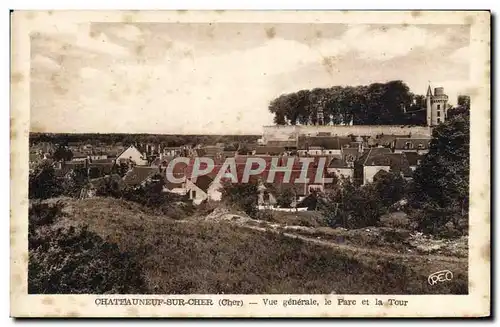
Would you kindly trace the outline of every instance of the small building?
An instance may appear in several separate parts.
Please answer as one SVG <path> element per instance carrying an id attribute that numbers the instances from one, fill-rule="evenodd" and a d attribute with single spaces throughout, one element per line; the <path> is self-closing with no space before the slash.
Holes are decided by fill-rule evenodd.
<path id="1" fill-rule="evenodd" d="M 354 165 L 356 161 L 359 157 L 360 153 L 357 148 L 344 148 L 341 152 L 341 156 L 335 156 L 330 162 L 327 169 L 327 173 L 334 174 L 340 179 L 343 177 L 346 178 L 354 178 Z"/>
<path id="2" fill-rule="evenodd" d="M 136 165 L 141 166 L 146 166 L 148 163 L 146 156 L 143 155 L 138 149 L 138 148 L 133 145 L 131 145 L 126 149 L 125 149 L 122 153 L 118 155 L 116 159 L 116 163 L 131 161 L 135 163 Z"/>
<path id="3" fill-rule="evenodd" d="M 320 155 L 337 156 L 341 155 L 341 150 L 346 147 L 350 147 L 350 143 L 352 142 L 351 138 L 345 137 L 318 136 L 307 137 L 305 136 L 300 136 L 298 142 L 299 144 L 297 152 L 301 155 Z"/>
<path id="4" fill-rule="evenodd" d="M 391 153 L 391 149 L 382 147 L 378 147 L 376 148 L 371 148 L 364 153 L 355 164 L 354 171 L 354 180 L 358 183 L 362 185 L 373 182 L 373 178 L 380 170 L 384 170 L 389 172 L 391 167 L 391 159 L 386 155 Z"/>
<path id="5" fill-rule="evenodd" d="M 209 188 L 213 181 L 213 179 L 207 175 L 198 176 L 195 182 L 190 179 L 186 179 L 185 186 L 186 191 L 189 195 L 189 199 L 193 201 L 194 204 L 198 205 L 203 201 L 209 199 Z"/>
<path id="6" fill-rule="evenodd" d="M 265 145 L 267 146 L 257 146 L 255 149 L 255 153 L 253 154 L 259 156 L 264 155 L 280 155 L 284 153 L 285 152 L 285 148 L 280 146 L 269 146 Z"/>
<path id="7" fill-rule="evenodd" d="M 410 152 L 414 152 L 420 154 L 424 154 L 428 153 L 430 147 L 431 139 L 427 138 L 397 138 L 393 143 L 392 149 L 394 153 Z"/>
<path id="8" fill-rule="evenodd" d="M 188 189 L 185 186 L 185 181 L 179 182 L 173 182 L 167 179 L 163 187 L 163 192 L 167 192 L 175 194 L 182 196 L 184 196 L 188 193 Z"/>
<path id="9" fill-rule="evenodd" d="M 73 156 L 72 157 L 72 161 L 84 161 L 88 159 L 89 157 L 89 155 L 85 153 L 76 151 L 72 152 Z"/>
<path id="10" fill-rule="evenodd" d="M 90 159 L 94 161 L 97 160 L 104 160 L 108 159 L 108 155 L 106 154 L 91 154 L 90 157 Z"/>

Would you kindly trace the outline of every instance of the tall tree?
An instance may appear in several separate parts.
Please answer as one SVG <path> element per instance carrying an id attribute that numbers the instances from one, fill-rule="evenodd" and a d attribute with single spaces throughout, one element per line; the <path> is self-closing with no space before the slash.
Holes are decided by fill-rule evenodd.
<path id="1" fill-rule="evenodd" d="M 468 203 L 469 193 L 469 151 L 470 127 L 469 116 L 466 114 L 460 114 L 449 119 L 435 128 L 429 151 L 422 163 L 416 170 L 414 175 L 415 189 L 414 195 L 417 200 L 421 202 L 431 202 L 440 207 L 458 206 L 463 207 Z"/>

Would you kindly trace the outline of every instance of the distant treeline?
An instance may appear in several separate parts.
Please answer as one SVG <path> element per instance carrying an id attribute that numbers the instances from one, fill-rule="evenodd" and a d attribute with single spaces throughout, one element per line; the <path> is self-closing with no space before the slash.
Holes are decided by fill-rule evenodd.
<path id="1" fill-rule="evenodd" d="M 250 143 L 255 142 L 261 136 L 255 135 L 172 135 L 150 134 L 135 134 L 87 133 L 76 134 L 56 133 L 30 133 L 30 143 L 49 142 L 55 144 L 66 145 L 69 143 L 82 143 L 95 145 L 100 144 L 115 144 L 120 142 L 125 145 L 135 143 L 152 143 L 172 147 L 185 145 L 189 144 L 194 145 L 200 144 L 233 143 Z"/>
<path id="2" fill-rule="evenodd" d="M 426 125 L 425 99 L 424 95 L 413 94 L 405 83 L 401 81 L 391 81 L 386 83 L 376 83 L 365 86 L 335 86 L 328 88 L 317 88 L 310 90 L 301 90 L 297 92 L 282 95 L 270 102 L 269 111 L 274 114 L 274 123 L 278 125 L 293 125 L 297 124 L 308 125 L 318 124 L 317 117 L 318 109 L 322 108 L 324 117 L 323 124 L 348 124 L 352 122 L 355 125 Z M 405 108 L 407 112 L 422 110 L 411 114 L 405 112 Z"/>

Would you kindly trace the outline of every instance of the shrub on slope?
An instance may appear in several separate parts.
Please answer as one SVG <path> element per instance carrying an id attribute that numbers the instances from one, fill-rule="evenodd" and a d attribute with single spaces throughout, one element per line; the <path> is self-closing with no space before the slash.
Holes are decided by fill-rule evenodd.
<path id="1" fill-rule="evenodd" d="M 120 252 L 117 245 L 106 241 L 95 233 L 90 231 L 85 227 L 81 228 L 72 226 L 60 227 L 55 227 L 54 223 L 61 212 L 61 204 L 43 204 L 33 204 L 30 209 L 29 222 L 29 251 L 28 274 L 28 293 L 33 294 L 104 294 L 141 293 L 146 291 L 141 268 L 130 254 Z"/>

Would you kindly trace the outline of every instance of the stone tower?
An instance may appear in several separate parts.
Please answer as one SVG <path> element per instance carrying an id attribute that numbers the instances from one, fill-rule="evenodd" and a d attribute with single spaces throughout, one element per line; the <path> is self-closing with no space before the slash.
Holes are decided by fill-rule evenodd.
<path id="1" fill-rule="evenodd" d="M 444 92 L 444 87 L 438 87 L 434 89 L 434 93 L 433 95 L 430 85 L 427 90 L 426 99 L 427 121 L 427 125 L 431 127 L 439 124 L 445 121 L 447 113 L 448 96 Z"/>

